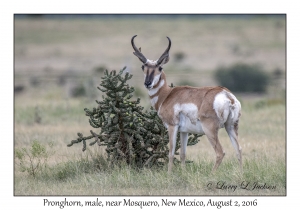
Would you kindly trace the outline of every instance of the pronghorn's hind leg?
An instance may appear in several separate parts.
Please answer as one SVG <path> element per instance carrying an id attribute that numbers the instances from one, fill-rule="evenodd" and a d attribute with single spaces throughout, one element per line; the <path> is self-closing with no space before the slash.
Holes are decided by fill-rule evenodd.
<path id="1" fill-rule="evenodd" d="M 242 164 L 242 149 L 239 144 L 238 141 L 238 120 L 234 121 L 236 122 L 226 122 L 225 124 L 225 128 L 230 138 L 232 144 L 236 152 L 238 160 L 239 160 L 240 168 L 241 172 L 243 171 Z"/>
<path id="2" fill-rule="evenodd" d="M 216 161 L 214 167 L 213 166 L 212 172 L 215 172 L 221 163 L 224 156 L 225 156 L 225 152 L 224 152 L 222 147 L 219 141 L 218 136 L 218 131 L 219 129 L 214 121 L 214 119 L 208 118 L 206 118 L 206 119 L 202 121 L 202 124 L 203 130 L 209 141 L 215 151 L 216 155 Z"/>
<path id="3" fill-rule="evenodd" d="M 168 170 L 169 174 L 172 170 L 173 163 L 175 150 L 176 144 L 176 140 L 178 129 L 178 125 L 173 126 L 169 125 L 168 127 L 169 141 L 169 157 Z"/>

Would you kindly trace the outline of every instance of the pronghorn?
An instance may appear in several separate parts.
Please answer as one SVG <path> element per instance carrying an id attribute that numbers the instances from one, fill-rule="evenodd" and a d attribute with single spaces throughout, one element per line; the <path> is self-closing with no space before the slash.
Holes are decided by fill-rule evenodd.
<path id="1" fill-rule="evenodd" d="M 220 164 L 225 154 L 219 141 L 218 134 L 219 129 L 225 127 L 235 150 L 238 158 L 241 170 L 242 170 L 242 161 L 241 148 L 238 142 L 238 124 L 241 113 L 241 104 L 237 99 L 227 88 L 218 86 L 216 87 L 200 87 L 180 86 L 172 88 L 167 85 L 166 76 L 163 70 L 162 66 L 169 61 L 169 52 L 171 45 L 171 39 L 167 37 L 169 43 L 167 48 L 158 60 L 148 60 L 141 52 L 141 48 L 137 49 L 134 43 L 134 39 L 137 35 L 131 38 L 131 43 L 134 50 L 133 54 L 138 57 L 143 64 L 142 67 L 144 74 L 144 84 L 147 89 L 151 100 L 151 104 L 156 110 L 159 116 L 168 130 L 169 136 L 169 156 L 168 171 L 171 172 L 173 163 L 176 141 L 177 132 L 180 132 L 181 147 L 180 152 L 180 159 L 183 167 L 185 165 L 186 149 L 188 137 L 188 133 L 205 134 L 216 153 L 216 161 L 212 171 L 214 172 Z"/>

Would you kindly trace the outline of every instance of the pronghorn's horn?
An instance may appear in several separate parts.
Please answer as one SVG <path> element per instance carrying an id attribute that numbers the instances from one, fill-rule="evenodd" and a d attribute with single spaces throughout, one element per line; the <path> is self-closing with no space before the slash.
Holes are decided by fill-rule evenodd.
<path id="1" fill-rule="evenodd" d="M 147 62 L 147 58 L 143 55 L 139 49 L 138 50 L 134 43 L 134 38 L 138 35 L 136 35 L 132 37 L 131 42 L 133 48 L 135 52 L 132 53 L 137 56 L 141 61 L 142 63 L 146 63 Z"/>
<path id="2" fill-rule="evenodd" d="M 169 40 L 169 44 L 166 50 L 165 51 L 158 60 L 157 63 L 157 65 L 160 65 L 164 59 L 166 59 L 165 62 L 166 63 L 169 59 L 169 51 L 171 47 L 171 41 L 169 37 L 166 38 Z"/>

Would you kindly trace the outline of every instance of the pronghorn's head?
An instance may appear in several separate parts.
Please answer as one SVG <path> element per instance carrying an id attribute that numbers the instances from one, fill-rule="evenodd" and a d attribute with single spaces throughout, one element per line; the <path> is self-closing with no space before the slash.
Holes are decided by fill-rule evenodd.
<path id="1" fill-rule="evenodd" d="M 145 76 L 144 83 L 145 87 L 149 90 L 153 88 L 159 81 L 161 76 L 162 70 L 162 66 L 168 62 L 169 60 L 169 52 L 171 45 L 171 41 L 169 37 L 167 37 L 169 44 L 167 48 L 160 58 L 154 61 L 147 59 L 141 52 L 141 48 L 137 49 L 137 48 L 134 43 L 134 38 L 138 35 L 132 36 L 131 43 L 134 50 L 133 54 L 137 56 L 143 64 L 142 69 L 144 73 L 144 78 Z"/>

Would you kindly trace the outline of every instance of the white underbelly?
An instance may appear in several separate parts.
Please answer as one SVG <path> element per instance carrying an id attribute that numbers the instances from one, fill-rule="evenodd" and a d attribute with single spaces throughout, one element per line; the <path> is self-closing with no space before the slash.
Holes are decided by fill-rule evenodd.
<path id="1" fill-rule="evenodd" d="M 197 118 L 196 123 L 193 124 L 189 118 L 185 115 L 183 113 L 179 113 L 180 117 L 179 128 L 178 127 L 179 132 L 184 132 L 196 134 L 205 134 L 202 128 L 202 126 L 200 120 L 199 121 Z"/>

